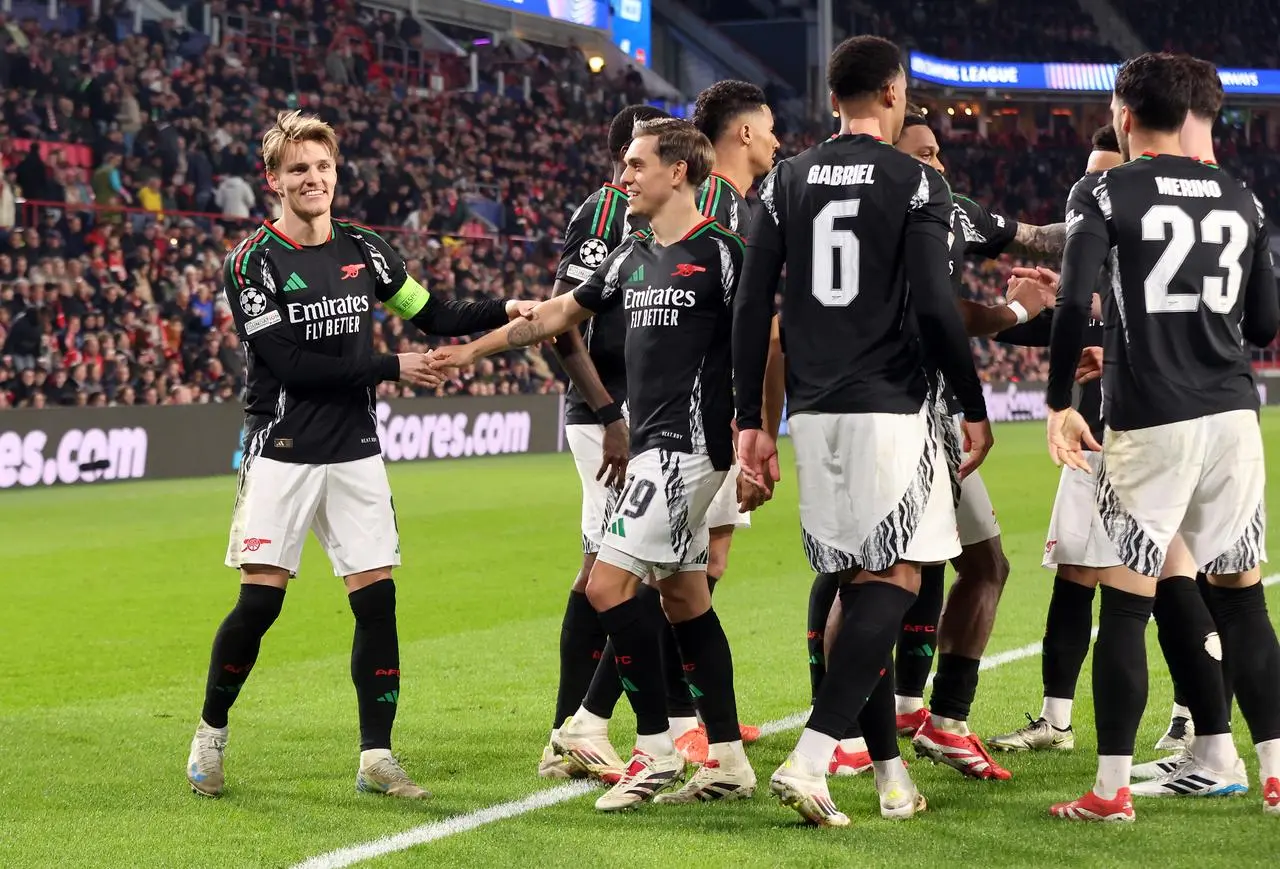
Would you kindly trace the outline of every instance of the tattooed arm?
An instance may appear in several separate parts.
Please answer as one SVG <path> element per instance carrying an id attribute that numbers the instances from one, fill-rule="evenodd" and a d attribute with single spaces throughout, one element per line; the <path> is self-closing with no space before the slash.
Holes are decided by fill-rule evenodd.
<path id="1" fill-rule="evenodd" d="M 1065 249 L 1066 233 L 1066 224 L 1062 223 L 1040 226 L 1019 223 L 1013 240 L 1004 252 L 1017 255 L 1038 256 L 1053 259 L 1060 259 Z"/>
<path id="2" fill-rule="evenodd" d="M 589 318 L 593 312 L 579 304 L 573 294 L 564 294 L 540 303 L 531 313 L 529 319 L 519 319 L 468 344 L 442 347 L 432 352 L 432 366 L 436 370 L 465 367 L 485 357 L 513 349 L 530 346 L 574 327 Z"/>

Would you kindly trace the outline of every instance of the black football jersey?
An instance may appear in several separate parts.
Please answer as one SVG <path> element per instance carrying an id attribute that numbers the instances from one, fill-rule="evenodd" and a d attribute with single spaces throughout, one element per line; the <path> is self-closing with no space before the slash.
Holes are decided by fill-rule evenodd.
<path id="1" fill-rule="evenodd" d="M 581 204 L 570 219 L 555 280 L 579 284 L 589 279 L 594 272 L 633 229 L 628 220 L 628 196 L 620 186 L 609 183 L 593 193 Z M 590 357 L 606 389 L 615 401 L 626 401 L 626 378 L 624 354 L 625 328 L 623 312 L 611 309 L 579 326 Z M 566 424 L 599 424 L 596 416 L 572 382 L 566 396 Z"/>
<path id="2" fill-rule="evenodd" d="M 728 470 L 733 460 L 731 425 L 733 409 L 731 361 L 732 304 L 744 252 L 743 240 L 708 217 L 681 240 L 663 248 L 650 233 L 628 237 L 575 293 L 576 301 L 598 315 L 615 308 L 623 311 L 626 325 L 625 351 L 632 455 L 656 448 L 708 456 L 717 470 Z"/>
<path id="3" fill-rule="evenodd" d="M 963 275 L 966 256 L 976 256 L 991 259 L 998 258 L 1015 239 L 1018 225 L 1016 220 L 990 211 L 980 204 L 965 196 L 952 191 L 953 203 L 951 232 L 949 236 L 950 261 L 952 284 L 957 296 L 963 296 Z M 948 413 L 955 415 L 961 411 L 960 403 L 948 385 L 944 383 L 939 386 L 946 401 Z"/>
<path id="4" fill-rule="evenodd" d="M 1144 155 L 1124 165 L 1077 182 L 1070 195 L 1067 211 L 1067 240 L 1059 310 L 1055 314 L 1048 399 L 1051 408 L 1067 407 L 1098 268 L 1105 265 L 1107 277 L 1102 284 L 1104 339 L 1103 415 L 1108 426 L 1117 430 L 1146 428 L 1239 409 L 1258 409 L 1259 401 L 1246 340 L 1264 345 L 1274 338 L 1279 314 L 1265 219 L 1260 205 L 1247 188 L 1216 167 L 1190 158 L 1167 155 Z"/>
<path id="5" fill-rule="evenodd" d="M 722 226 L 737 234 L 745 236 L 751 225 L 752 209 L 747 199 L 739 193 L 733 183 L 723 176 L 712 172 L 704 183 L 699 187 L 696 200 L 700 211 L 706 216 L 714 218 Z"/>
<path id="6" fill-rule="evenodd" d="M 1016 220 L 990 211 L 975 201 L 953 191 L 953 215 L 950 245 L 953 284 L 958 292 L 962 285 L 965 256 L 977 256 L 990 259 L 998 258 L 1015 239 L 1018 225 Z"/>
<path id="7" fill-rule="evenodd" d="M 375 357 L 371 315 L 377 301 L 391 299 L 407 282 L 403 259 L 375 232 L 355 224 L 334 220 L 330 238 L 322 245 L 306 247 L 295 243 L 267 221 L 232 251 L 225 260 L 224 289 L 247 359 L 245 454 L 294 463 L 329 463 L 349 461 L 379 454 L 374 387 L 384 377 L 376 372 L 361 373 Z M 276 330 L 285 331 L 301 352 L 342 359 L 348 368 L 327 382 L 288 389 L 266 364 L 255 345 Z"/>
<path id="8" fill-rule="evenodd" d="M 756 310 L 762 299 L 772 300 L 778 271 L 785 265 L 787 277 L 780 316 L 787 330 L 787 400 L 789 413 L 917 413 L 929 392 L 929 373 L 940 367 L 955 386 L 972 420 L 985 419 L 985 402 L 956 307 L 948 270 L 948 237 L 954 217 L 950 191 L 938 172 L 868 135 L 840 135 L 779 163 L 760 185 L 760 205 L 749 238 L 749 253 L 736 315 L 742 321 L 745 304 L 749 319 L 735 324 L 735 360 L 740 427 L 758 427 L 758 384 L 756 336 L 767 333 L 767 310 Z"/>

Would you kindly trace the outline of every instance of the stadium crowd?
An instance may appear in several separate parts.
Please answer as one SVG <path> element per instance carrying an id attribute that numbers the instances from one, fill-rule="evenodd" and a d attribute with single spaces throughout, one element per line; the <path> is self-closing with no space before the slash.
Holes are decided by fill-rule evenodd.
<path id="1" fill-rule="evenodd" d="M 258 134 L 285 105 L 312 110 L 337 126 L 343 157 L 334 212 L 381 229 L 433 291 L 460 297 L 544 298 L 549 294 L 564 227 L 573 207 L 604 181 L 599 150 L 610 114 L 640 95 L 626 74 L 602 88 L 570 51 L 523 58 L 499 50 L 486 53 L 484 81 L 493 81 L 499 68 L 527 71 L 534 87 L 526 103 L 519 87 L 418 98 L 404 91 L 368 51 L 370 45 L 396 44 L 408 61 L 419 37 L 390 18 L 350 5 L 303 2 L 274 4 L 300 26 L 294 39 L 310 53 L 292 90 L 276 64 L 258 61 L 252 40 L 230 38 L 220 47 L 181 36 L 170 26 L 125 34 L 115 4 L 105 3 L 101 20 L 65 34 L 0 17 L 0 164 L 0 407 L 19 406 L 204 403 L 240 400 L 244 358 L 219 286 L 224 256 L 259 221 L 277 216 L 278 204 L 265 185 L 256 152 Z M 1091 132 L 1061 127 L 1033 142 L 1015 134 L 956 134 L 943 145 L 953 187 L 1007 214 L 1040 224 L 1058 221 L 1063 193 L 1081 173 Z M 437 390 L 439 395 L 533 393 L 563 389 L 563 375 L 545 347 L 485 363 Z M 1280 160 L 1228 127 L 1223 129 L 1223 162 L 1239 162 L 1274 214 Z M 1046 373 L 1043 351 L 979 342 L 984 376 L 991 380 L 1041 380 Z M 1001 296 L 1012 264 L 1007 261 L 967 265 L 965 288 L 977 300 Z M 416 328 L 389 316 L 375 338 L 391 353 L 415 349 L 424 339 Z M 827 130 L 786 134 L 781 156 L 798 152 Z M 1045 38 L 1088 41 L 1087 35 L 1044 26 Z M 385 396 L 408 388 L 382 384 Z M 1064 42 L 1043 50 L 1076 51 Z"/>

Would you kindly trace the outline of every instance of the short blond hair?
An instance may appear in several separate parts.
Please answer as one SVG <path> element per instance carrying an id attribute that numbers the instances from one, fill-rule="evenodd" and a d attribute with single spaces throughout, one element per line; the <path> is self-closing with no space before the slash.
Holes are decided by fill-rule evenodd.
<path id="1" fill-rule="evenodd" d="M 326 147 L 336 160 L 339 152 L 337 134 L 330 125 L 314 115 L 304 115 L 298 110 L 279 113 L 273 126 L 264 134 L 262 142 L 262 157 L 266 171 L 278 172 L 286 145 L 295 143 L 316 142 Z"/>

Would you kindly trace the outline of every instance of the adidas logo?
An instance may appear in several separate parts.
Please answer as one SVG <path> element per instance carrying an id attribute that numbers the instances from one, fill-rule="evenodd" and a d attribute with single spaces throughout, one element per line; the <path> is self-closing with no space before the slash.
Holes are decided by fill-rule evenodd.
<path id="1" fill-rule="evenodd" d="M 381 702 L 394 704 L 398 704 L 398 690 L 393 690 L 377 698 L 377 702 Z"/>
<path id="2" fill-rule="evenodd" d="M 306 289 L 308 285 L 295 271 L 290 276 L 285 285 L 284 292 L 292 292 Z"/>
<path id="3" fill-rule="evenodd" d="M 644 282 L 644 265 L 642 264 L 634 271 L 628 279 L 628 282 Z"/>
<path id="4" fill-rule="evenodd" d="M 608 532 L 618 537 L 624 538 L 626 537 L 624 521 L 622 517 L 618 517 L 608 527 Z"/>

